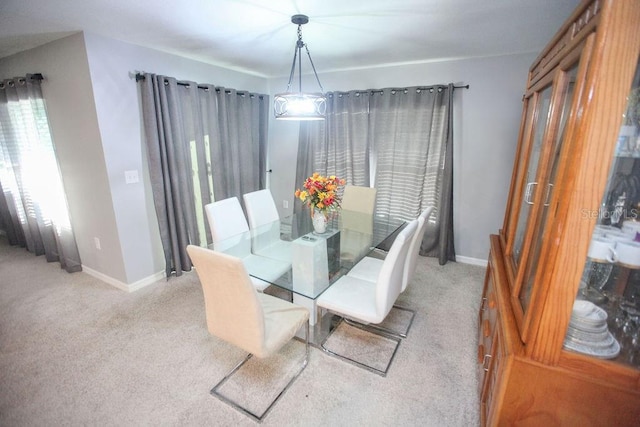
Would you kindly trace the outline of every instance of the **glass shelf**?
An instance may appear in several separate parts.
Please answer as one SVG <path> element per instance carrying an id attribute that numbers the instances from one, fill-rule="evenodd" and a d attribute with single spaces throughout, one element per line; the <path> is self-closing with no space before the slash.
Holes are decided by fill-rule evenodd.
<path id="1" fill-rule="evenodd" d="M 627 110 L 619 133 L 608 181 L 597 216 L 598 220 L 593 233 L 585 266 L 569 327 L 565 339 L 565 349 L 607 359 L 640 369 L 640 95 L 640 63 L 628 99 Z M 588 320 L 597 313 L 604 313 L 605 320 Z"/>

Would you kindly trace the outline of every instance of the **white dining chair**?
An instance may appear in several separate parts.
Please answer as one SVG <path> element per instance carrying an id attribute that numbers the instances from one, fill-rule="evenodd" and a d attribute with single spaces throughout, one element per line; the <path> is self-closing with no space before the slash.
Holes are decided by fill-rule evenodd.
<path id="1" fill-rule="evenodd" d="M 270 285 L 270 281 L 274 281 L 290 271 L 292 263 L 254 254 L 251 250 L 251 237 L 249 227 L 237 197 L 232 197 L 205 205 L 205 210 L 212 236 L 214 250 L 232 255 L 242 259 L 248 271 L 264 279 L 262 280 L 255 277 L 250 278 L 257 290 L 262 291 Z"/>
<path id="2" fill-rule="evenodd" d="M 317 299 L 318 306 L 340 316 L 344 319 L 351 319 L 364 324 L 378 324 L 384 321 L 401 292 L 405 264 L 408 252 L 413 236 L 417 230 L 418 219 L 412 221 L 399 233 L 392 246 L 375 281 L 366 280 L 346 275 L 340 278 Z M 400 343 L 400 338 L 376 331 L 372 332 L 392 340 L 395 344 L 393 353 L 384 370 L 366 364 L 343 356 L 326 348 L 325 344 L 331 335 L 326 338 L 321 345 L 322 349 L 327 352 L 385 377 Z"/>
<path id="3" fill-rule="evenodd" d="M 403 272 L 403 278 L 401 292 L 404 292 L 413 278 L 416 270 L 418 257 L 423 237 L 428 223 L 428 219 L 434 209 L 431 205 L 423 210 L 417 219 L 418 223 L 417 230 L 412 239 L 409 248 Z M 366 256 L 347 273 L 348 276 L 370 281 L 375 281 L 385 262 L 381 259 L 376 257 Z M 411 317 L 405 330 L 401 331 L 393 331 L 386 329 L 383 331 L 405 338 L 412 324 L 416 311 L 403 307 L 394 304 L 394 308 L 411 313 Z"/>
<path id="4" fill-rule="evenodd" d="M 260 255 L 267 254 L 271 257 L 290 263 L 292 258 L 292 247 L 291 242 L 282 240 L 280 236 L 280 218 L 271 192 L 267 189 L 256 191 L 244 194 L 243 199 L 252 236 L 252 253 Z"/>
<path id="5" fill-rule="evenodd" d="M 189 244 L 187 251 L 193 263 L 203 289 L 207 327 L 211 334 L 250 353 L 220 381 L 211 390 L 211 394 L 260 422 L 307 365 L 309 354 L 309 311 L 305 308 L 266 294 L 256 292 L 241 259 L 230 255 L 195 246 Z M 249 409 L 224 394 L 222 387 L 253 356 L 263 359 L 275 354 L 296 335 L 297 331 L 305 325 L 305 355 L 301 365 L 296 374 L 292 377 L 281 392 L 275 393 L 271 390 L 264 390 L 277 396 L 260 414 L 255 408 Z"/>

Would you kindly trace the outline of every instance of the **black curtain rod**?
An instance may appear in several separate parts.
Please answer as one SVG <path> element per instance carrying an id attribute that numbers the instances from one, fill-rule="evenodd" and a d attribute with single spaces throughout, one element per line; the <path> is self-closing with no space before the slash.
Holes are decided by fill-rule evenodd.
<path id="1" fill-rule="evenodd" d="M 359 90 L 353 91 L 357 94 L 369 94 L 382 93 L 385 91 L 382 89 L 371 89 L 367 90 Z M 446 85 L 436 85 L 432 86 L 423 86 L 414 88 L 421 91 L 425 90 L 432 90 L 436 88 L 446 88 Z M 466 84 L 468 85 L 454 86 L 453 85 L 453 89 L 469 89 L 470 85 Z M 405 87 L 403 88 L 389 88 L 393 91 L 405 91 L 410 88 Z M 339 95 L 339 96 L 348 95 L 350 91 L 344 92 L 339 91 L 335 93 Z"/>
<path id="2" fill-rule="evenodd" d="M 44 79 L 43 75 L 40 73 L 35 73 L 31 74 L 27 74 L 26 77 L 20 77 L 17 79 L 21 80 L 25 80 L 25 82 L 27 77 L 30 81 L 31 80 L 43 81 Z M 2 81 L 1 78 L 0 81 Z"/>
<path id="3" fill-rule="evenodd" d="M 416 90 L 431 90 L 436 87 L 446 87 L 443 85 L 434 85 L 436 86 L 417 87 Z M 356 91 L 356 93 L 383 93 L 383 90 L 364 90 L 362 91 Z M 145 79 L 144 75 L 140 73 L 136 73 L 135 78 L 137 82 Z M 468 85 L 454 86 L 453 85 L 453 89 L 469 89 L 471 85 L 467 84 Z M 186 82 L 178 81 L 177 84 L 186 87 L 190 87 L 190 83 Z M 208 90 L 210 87 L 197 85 L 198 88 Z M 237 95 L 245 96 L 246 92 L 237 91 Z M 394 90 L 405 90 L 408 88 L 398 88 Z M 225 93 L 229 94 L 231 91 L 225 89 Z M 218 88 L 214 89 L 219 92 L 221 90 Z M 261 99 L 264 97 L 260 94 L 259 97 Z M 347 91 L 342 93 L 348 93 Z M 250 96 L 255 96 L 253 95 L 250 94 Z"/>
<path id="4" fill-rule="evenodd" d="M 419 86 L 414 89 L 419 90 L 432 90 L 435 88 L 445 88 L 448 86 L 446 85 L 434 85 L 432 86 Z M 454 84 L 453 89 L 469 89 L 470 85 L 468 83 L 467 85 L 455 86 Z M 390 88 L 393 90 L 398 90 L 403 91 L 409 89 L 408 87 L 403 87 L 401 88 Z M 384 90 L 366 90 L 361 92 L 375 92 L 379 93 L 383 91 Z"/>
<path id="5" fill-rule="evenodd" d="M 246 91 L 236 91 L 237 95 L 242 96 L 246 96 L 247 94 L 252 97 L 257 96 Z M 136 82 L 146 79 L 143 74 L 137 73 L 135 76 Z M 178 85 L 186 87 L 190 87 L 191 85 L 190 83 L 181 81 L 177 81 Z M 210 87 L 206 86 L 196 85 L 198 89 L 210 90 Z M 225 94 L 229 94 L 233 91 L 229 90 L 225 90 Z M 220 88 L 215 88 L 216 92 L 220 92 Z M 261 99 L 263 99 L 263 95 L 256 95 Z"/>

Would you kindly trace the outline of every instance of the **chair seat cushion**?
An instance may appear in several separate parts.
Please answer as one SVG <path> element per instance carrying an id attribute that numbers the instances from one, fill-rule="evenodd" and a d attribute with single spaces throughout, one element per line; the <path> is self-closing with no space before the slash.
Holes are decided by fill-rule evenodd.
<path id="1" fill-rule="evenodd" d="M 317 300 L 317 305 L 321 307 L 349 318 L 365 323 L 372 323 L 376 324 L 384 321 L 384 315 L 378 314 L 376 307 L 376 284 L 377 283 L 348 276 L 342 277 L 327 289 Z"/>
<path id="2" fill-rule="evenodd" d="M 309 319 L 309 313 L 308 309 L 270 295 L 257 293 L 264 314 L 265 336 L 263 350 L 262 352 L 253 352 L 256 357 L 267 357 L 276 352 L 288 341 L 295 335 L 298 330 Z"/>
<path id="3" fill-rule="evenodd" d="M 385 260 L 374 258 L 367 256 L 361 260 L 349 271 L 347 275 L 351 277 L 357 278 L 373 282 L 376 282 L 381 270 Z"/>

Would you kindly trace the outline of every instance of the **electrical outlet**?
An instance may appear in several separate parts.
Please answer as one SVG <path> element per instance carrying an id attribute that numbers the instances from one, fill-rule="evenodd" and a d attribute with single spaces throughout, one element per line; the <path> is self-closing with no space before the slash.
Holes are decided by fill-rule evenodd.
<path id="1" fill-rule="evenodd" d="M 289 207 L 289 201 L 287 200 L 283 200 L 283 207 L 284 209 L 288 209 Z"/>
<path id="2" fill-rule="evenodd" d="M 94 243 L 97 250 L 101 250 L 101 243 L 99 238 L 98 237 L 94 237 Z"/>
<path id="3" fill-rule="evenodd" d="M 138 171 L 136 170 L 128 170 L 130 171 L 125 171 L 125 182 L 128 184 L 138 183 L 139 181 Z"/>

